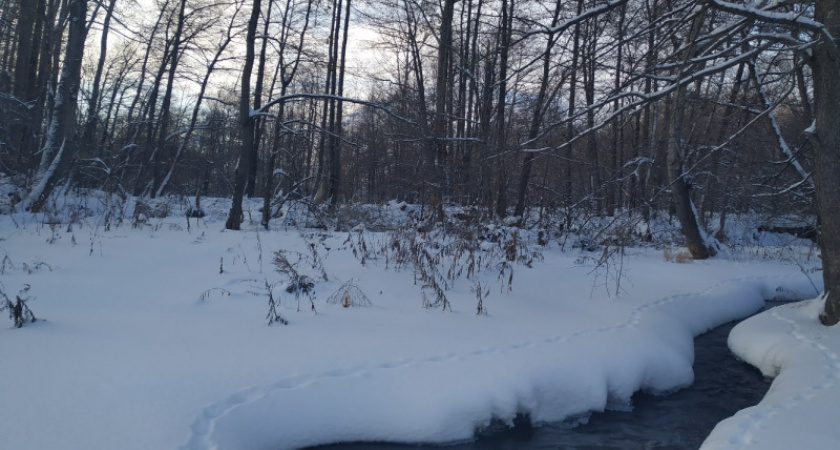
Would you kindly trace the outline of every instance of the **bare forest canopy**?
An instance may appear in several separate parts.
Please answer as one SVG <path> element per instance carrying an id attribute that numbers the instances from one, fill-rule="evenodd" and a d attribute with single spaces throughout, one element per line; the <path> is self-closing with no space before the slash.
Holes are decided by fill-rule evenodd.
<path id="1" fill-rule="evenodd" d="M 815 46 L 833 34 L 815 19 L 815 2 L 684 0 L 438 0 L 0 0 L 0 171 L 21 187 L 19 208 L 42 210 L 56 186 L 92 188 L 140 198 L 167 195 L 265 197 L 265 225 L 279 202 L 292 198 L 324 203 L 402 201 L 435 205 L 451 203 L 479 207 L 499 217 L 522 216 L 535 209 L 584 209 L 601 216 L 629 210 L 650 214 L 670 210 L 686 223 L 738 212 L 815 215 L 814 152 L 807 131 L 815 119 L 811 55 Z M 237 229 L 242 218 L 234 209 L 228 227 Z"/>
<path id="2" fill-rule="evenodd" d="M 687 246 L 696 259 L 714 255 L 716 244 L 703 225 L 716 216 L 720 231 L 728 213 L 756 212 L 819 217 L 826 289 L 840 292 L 840 221 L 840 6 L 835 0 L 553 0 L 0 0 L 0 173 L 18 189 L 10 194 L 13 209 L 37 212 L 49 207 L 57 187 L 95 189 L 142 200 L 167 194 L 233 197 L 227 228 L 240 229 L 243 196 L 264 198 L 262 224 L 266 227 L 281 203 L 292 199 L 335 207 L 338 203 L 398 200 L 441 208 L 447 203 L 475 207 L 487 217 L 514 217 L 524 225 L 533 211 L 584 211 L 602 217 L 630 211 L 646 217 L 668 211 L 679 219 Z"/>

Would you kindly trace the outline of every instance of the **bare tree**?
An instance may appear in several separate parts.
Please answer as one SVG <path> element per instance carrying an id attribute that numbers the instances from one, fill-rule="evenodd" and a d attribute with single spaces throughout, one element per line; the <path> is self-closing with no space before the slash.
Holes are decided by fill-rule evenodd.
<path id="1" fill-rule="evenodd" d="M 548 94 L 548 88 L 551 81 L 552 51 L 556 43 L 556 33 L 551 32 L 546 38 L 545 48 L 541 56 L 542 62 L 542 71 L 540 75 L 540 81 L 536 100 L 532 108 L 532 116 L 527 139 L 527 145 L 532 145 L 539 135 L 545 111 Z M 522 217 L 521 223 L 524 223 L 525 204 L 526 194 L 535 156 L 535 152 L 527 152 L 524 158 L 519 179 L 517 201 L 514 212 L 514 216 Z M 562 8 L 562 2 L 557 0 L 549 29 L 557 26 Z"/>
<path id="2" fill-rule="evenodd" d="M 259 20 L 261 5 L 261 0 L 253 0 L 251 13 L 247 28 L 246 43 L 246 55 L 242 72 L 239 111 L 239 120 L 242 143 L 239 159 L 236 168 L 234 183 L 234 190 L 231 209 L 226 222 L 226 229 L 239 230 L 244 219 L 242 205 L 250 160 L 253 154 L 254 138 L 254 118 L 251 112 L 251 92 L 250 85 L 254 62 L 256 33 Z"/>
<path id="3" fill-rule="evenodd" d="M 344 84 L 346 69 L 346 56 L 348 36 L 350 22 L 351 0 L 345 0 L 345 7 L 343 29 L 341 36 L 341 47 L 340 54 L 336 54 L 337 88 L 335 93 L 338 97 L 331 106 L 330 119 L 331 124 L 330 149 L 329 194 L 330 204 L 333 208 L 338 204 L 341 182 L 341 141 L 343 126 L 343 106 Z M 342 20 L 340 14 L 336 26 L 336 37 Z M 333 117 L 333 107 L 336 111 Z M 340 2 L 337 7 L 341 6 Z"/>
<path id="4" fill-rule="evenodd" d="M 685 168 L 685 150 L 683 146 L 682 128 L 684 115 L 683 114 L 687 89 L 686 85 L 681 82 L 688 68 L 688 61 L 695 56 L 695 46 L 703 25 L 706 9 L 701 7 L 694 15 L 689 33 L 686 37 L 679 64 L 675 69 L 675 78 L 678 84 L 669 101 L 670 117 L 668 127 L 668 173 L 671 187 L 673 202 L 679 218 L 686 245 L 694 259 L 706 259 L 714 254 L 700 229 L 695 212 L 695 208 L 689 192 L 690 189 Z"/>
<path id="5" fill-rule="evenodd" d="M 285 6 L 280 23 L 280 37 L 282 44 L 277 50 L 278 61 L 275 70 L 273 85 L 279 82 L 281 98 L 287 95 L 289 89 L 295 79 L 304 53 L 304 44 L 306 35 L 309 28 L 312 9 L 312 2 L 304 0 L 303 5 L 293 0 L 287 0 Z M 263 208 L 261 224 L 268 229 L 271 216 L 276 162 L 278 154 L 282 151 L 292 154 L 291 143 L 291 133 L 285 123 L 286 117 L 286 103 L 282 100 L 278 105 L 275 123 L 275 135 L 274 144 L 266 165 L 263 195 Z M 294 30 L 297 23 L 296 16 L 299 12 L 299 7 L 303 7 L 303 15 L 296 46 L 289 45 L 294 39 Z M 298 177 L 290 177 L 289 183 L 299 183 Z M 290 194 L 298 189 L 294 184 L 289 185 Z M 284 144 L 288 146 L 284 149 L 280 149 Z M 294 156 L 293 163 L 298 159 Z M 297 173 L 296 169 L 289 172 Z"/>
<path id="6" fill-rule="evenodd" d="M 196 127 L 203 103 L 204 98 L 210 79 L 223 56 L 228 46 L 234 38 L 235 31 L 234 25 L 237 20 L 242 4 L 236 3 L 225 28 L 222 30 L 223 34 L 219 41 L 215 46 L 215 51 L 212 55 L 207 63 L 205 72 L 199 84 L 199 91 L 193 107 L 189 122 L 180 144 L 172 158 L 169 169 L 161 181 L 155 195 L 159 197 L 162 195 L 173 175 L 176 167 L 186 148 L 189 144 Z"/>
<path id="7" fill-rule="evenodd" d="M 97 124 L 101 99 L 100 92 L 102 81 L 102 77 L 107 57 L 108 41 L 111 20 L 117 0 L 110 0 L 108 4 L 102 26 L 99 53 L 99 58 L 91 88 L 88 100 L 86 119 L 85 125 L 81 140 L 86 145 L 93 147 L 95 138 L 94 134 Z"/>

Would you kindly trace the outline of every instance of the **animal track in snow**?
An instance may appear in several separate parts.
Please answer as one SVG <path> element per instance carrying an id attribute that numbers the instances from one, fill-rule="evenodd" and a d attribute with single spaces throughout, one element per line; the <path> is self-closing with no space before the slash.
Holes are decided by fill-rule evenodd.
<path id="1" fill-rule="evenodd" d="M 823 375 L 820 380 L 783 400 L 775 402 L 766 406 L 756 405 L 754 410 L 744 418 L 740 420 L 738 427 L 741 431 L 738 436 L 732 438 L 730 443 L 741 449 L 755 444 L 755 436 L 757 431 L 767 426 L 767 421 L 773 418 L 780 412 L 798 407 L 804 402 L 816 398 L 819 393 L 832 388 L 840 379 L 840 357 L 829 348 L 803 334 L 801 326 L 794 320 L 779 314 L 780 307 L 772 309 L 770 313 L 773 318 L 786 324 L 788 328 L 787 334 L 801 344 L 812 349 L 819 354 L 823 361 Z"/>

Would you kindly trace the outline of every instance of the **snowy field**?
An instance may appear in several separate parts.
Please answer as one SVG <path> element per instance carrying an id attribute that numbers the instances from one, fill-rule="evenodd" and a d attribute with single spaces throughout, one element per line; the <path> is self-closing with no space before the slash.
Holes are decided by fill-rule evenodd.
<path id="1" fill-rule="evenodd" d="M 423 307 L 423 293 L 415 271 L 372 251 L 362 265 L 360 235 L 368 247 L 388 247 L 387 233 L 339 233 L 288 227 L 267 232 L 248 224 L 243 232 L 224 231 L 224 219 L 212 214 L 189 224 L 182 216 L 106 226 L 101 219 L 79 219 L 72 225 L 45 225 L 43 217 L 0 215 L 0 289 L 13 300 L 21 289 L 38 321 L 17 330 L 6 317 L 0 318 L 0 449 L 156 450 L 161 449 L 290 449 L 342 441 L 441 443 L 467 440 L 494 419 L 505 422 L 524 412 L 536 423 L 584 419 L 590 411 L 628 408 L 632 393 L 640 389 L 664 394 L 692 383 L 693 337 L 722 323 L 750 315 L 762 307 L 764 298 L 815 298 L 821 273 L 804 274 L 818 261 L 790 249 L 797 257 L 783 259 L 775 249 L 745 249 L 708 261 L 680 264 L 664 261 L 661 248 L 628 249 L 626 255 L 596 269 L 592 263 L 600 253 L 568 248 L 562 252 L 556 239 L 541 247 L 529 237 L 521 245 L 538 249 L 543 259 L 505 271 L 494 262 L 470 277 L 455 278 L 446 292 L 452 311 Z M 765 400 L 718 425 L 703 448 L 836 449 L 840 438 L 840 327 L 824 328 L 817 323 L 818 302 L 808 300 L 769 310 L 739 325 L 730 336 L 731 349 L 775 380 Z M 294 268 L 314 282 L 313 296 L 286 292 L 290 272 L 278 271 L 274 261 L 279 251 Z M 278 302 L 275 311 L 290 324 L 267 325 L 269 295 Z M 477 283 L 481 284 L 483 314 L 477 314 Z"/>

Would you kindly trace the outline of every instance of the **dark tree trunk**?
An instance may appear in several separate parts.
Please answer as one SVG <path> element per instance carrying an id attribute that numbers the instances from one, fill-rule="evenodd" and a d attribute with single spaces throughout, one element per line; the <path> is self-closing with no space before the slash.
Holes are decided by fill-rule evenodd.
<path id="1" fill-rule="evenodd" d="M 573 186 L 572 173 L 573 145 L 571 142 L 575 136 L 574 122 L 573 118 L 575 114 L 579 55 L 580 51 L 580 44 L 581 24 L 577 23 L 574 28 L 573 37 L 573 45 L 569 87 L 568 108 L 566 133 L 565 138 L 568 143 L 565 150 L 564 175 L 565 188 L 564 191 L 564 205 L 566 208 L 566 225 L 567 229 L 571 224 L 571 213 L 570 209 L 573 202 Z M 580 15 L 583 10 L 583 0 L 578 0 L 577 6 L 576 15 Z"/>
<path id="2" fill-rule="evenodd" d="M 434 162 L 436 190 L 433 201 L 438 208 L 438 214 L 442 214 L 443 199 L 448 195 L 450 190 L 447 169 L 448 152 L 447 131 L 448 118 L 446 117 L 447 103 L 450 96 L 450 88 L 449 77 L 452 59 L 452 24 L 454 16 L 454 8 L 455 0 L 444 0 L 441 15 L 441 27 L 439 36 L 436 86 L 435 97 L 435 113 L 433 125 L 435 148 Z"/>
<path id="3" fill-rule="evenodd" d="M 495 213 L 500 218 L 504 218 L 507 214 L 507 190 L 508 176 L 504 155 L 506 151 L 506 129 L 507 125 L 505 117 L 507 90 L 507 79 L 509 52 L 512 28 L 514 0 L 502 0 L 502 14 L 500 28 L 500 53 L 497 109 L 496 136 L 497 154 L 500 162 L 498 173 L 498 188 Z"/>
<path id="4" fill-rule="evenodd" d="M 162 162 L 167 144 L 170 118 L 171 114 L 170 109 L 175 77 L 180 59 L 180 55 L 182 48 L 182 38 L 185 21 L 185 12 L 187 0 L 181 0 L 175 33 L 172 39 L 173 41 L 169 64 L 169 69 L 167 79 L 167 83 L 161 106 L 161 114 L 160 123 L 157 140 L 150 162 L 152 166 L 153 176 L 152 190 L 150 192 L 152 198 L 155 197 L 162 183 L 161 174 L 161 170 Z"/>
<path id="5" fill-rule="evenodd" d="M 72 0 L 69 7 L 69 30 L 60 81 L 58 86 L 52 119 L 47 129 L 45 142 L 41 154 L 41 162 L 36 178 L 36 183 L 30 192 L 26 201 L 30 211 L 37 212 L 43 208 L 56 183 L 60 170 L 66 161 L 65 152 L 74 145 L 74 136 L 78 96 L 80 88 L 81 72 L 85 41 L 87 33 L 86 22 L 87 0 Z"/>
<path id="6" fill-rule="evenodd" d="M 671 107 L 671 118 L 669 122 L 668 139 L 668 173 L 671 184 L 672 198 L 686 243 L 687 247 L 691 254 L 693 259 L 706 259 L 711 256 L 702 236 L 692 203 L 689 186 L 686 180 L 684 171 L 682 141 L 680 129 L 681 129 L 683 100 L 684 88 L 679 88 L 677 93 L 673 97 Z"/>
<path id="7" fill-rule="evenodd" d="M 286 150 L 288 155 L 295 155 L 291 148 L 293 137 L 286 132 L 282 125 L 285 118 L 285 102 L 279 102 L 276 118 L 275 144 L 266 164 L 263 197 L 263 206 L 261 226 L 268 229 L 271 216 L 271 212 L 274 189 L 274 171 L 277 155 L 282 145 L 282 140 L 286 140 L 289 144 Z M 300 63 L 303 50 L 303 45 L 308 28 L 312 9 L 312 2 L 308 2 L 303 25 L 299 38 L 297 49 L 293 53 L 294 57 L 288 63 L 283 52 L 280 56 L 271 91 L 273 92 L 273 86 L 279 74 L 281 88 L 280 97 L 285 96 L 294 78 Z M 292 0 L 287 0 L 285 10 L 281 20 L 281 36 L 284 41 L 288 40 L 292 29 L 293 21 L 291 17 Z M 297 189 L 296 185 L 299 181 L 297 166 L 297 161 L 293 159 L 292 164 L 294 168 L 289 180 L 289 195 L 293 195 L 293 190 Z M 311 159 L 311 154 L 303 159 L 308 163 Z M 306 146 L 311 150 L 312 146 Z"/>
<path id="8" fill-rule="evenodd" d="M 332 97 L 324 101 L 321 122 L 321 133 L 318 156 L 318 190 L 315 197 L 315 203 L 320 202 L 327 198 L 332 180 L 332 160 L 338 157 L 336 149 L 331 134 L 334 130 L 335 120 L 335 101 Z M 334 0 L 328 43 L 329 53 L 328 57 L 325 88 L 324 93 L 329 96 L 334 96 L 336 92 L 337 79 L 336 75 L 342 10 L 342 0 Z M 326 152 L 328 152 L 330 166 L 328 171 L 326 165 Z"/>
<path id="9" fill-rule="evenodd" d="M 246 39 L 246 56 L 242 73 L 239 112 L 239 118 L 242 144 L 234 178 L 234 190 L 231 209 L 226 222 L 226 229 L 239 230 L 243 219 L 242 204 L 254 142 L 254 120 L 250 113 L 250 103 L 251 97 L 250 92 L 250 82 L 253 69 L 255 54 L 254 45 L 256 38 L 256 31 L 260 14 L 261 0 L 253 0 L 252 12 L 248 24 Z"/>
<path id="10" fill-rule="evenodd" d="M 655 133 L 656 129 L 656 115 L 655 104 L 648 103 L 644 106 L 641 131 L 641 142 L 640 153 L 646 150 L 648 161 L 655 161 L 656 155 Z M 655 174 L 653 164 L 648 162 L 646 171 L 639 181 L 638 194 L 642 203 L 642 216 L 645 223 L 650 225 L 652 205 L 650 201 L 653 191 L 651 179 Z M 645 56 L 645 71 L 649 73 L 654 69 L 656 62 L 655 44 L 657 37 L 657 27 L 650 27 L 647 36 L 647 44 L 648 50 Z M 656 12 L 658 8 L 657 0 L 652 0 L 648 5 L 648 21 L 652 23 L 655 19 Z M 649 95 L 654 89 L 654 81 L 649 77 L 645 77 L 643 91 L 645 95 Z"/>
<path id="11" fill-rule="evenodd" d="M 462 69 L 457 71 L 457 81 L 458 85 L 456 109 L 454 113 L 457 119 L 455 135 L 459 140 L 451 159 L 453 167 L 453 195 L 457 197 L 456 203 L 467 204 L 469 197 L 465 195 L 464 188 L 468 185 L 470 176 L 470 168 L 465 164 L 468 145 L 464 139 L 468 136 L 467 132 L 468 128 L 467 123 L 469 112 L 467 97 L 468 73 L 470 61 L 470 51 L 472 25 L 473 5 L 473 0 L 466 0 L 466 5 L 461 8 L 460 21 L 461 34 L 460 39 L 459 52 Z"/>
<path id="12" fill-rule="evenodd" d="M 585 55 L 582 59 L 583 87 L 586 106 L 586 129 L 591 130 L 595 127 L 595 111 L 593 107 L 595 100 L 595 90 L 597 59 L 598 26 L 593 20 L 586 28 L 586 32 Z M 589 131 L 586 136 L 586 152 L 589 162 L 592 166 L 589 172 L 589 180 L 590 203 L 592 212 L 598 215 L 602 214 L 603 197 L 602 184 L 602 163 L 599 156 L 598 147 L 595 134 Z"/>
<path id="13" fill-rule="evenodd" d="M 550 33 L 548 37 L 545 49 L 542 55 L 543 63 L 540 85 L 535 105 L 533 107 L 533 113 L 529 130 L 528 139 L 529 143 L 533 142 L 538 136 L 543 119 L 546 96 L 551 70 L 551 58 L 552 50 L 556 42 L 554 33 Z M 527 189 L 533 166 L 533 161 L 535 156 L 535 152 L 530 152 L 525 155 L 520 175 L 517 196 L 517 201 L 514 212 L 514 216 L 520 217 L 520 224 L 524 225 L 524 221 L 525 204 Z M 555 27 L 559 19 L 559 15 L 562 9 L 562 2 L 557 0 L 550 28 Z"/>
<path id="14" fill-rule="evenodd" d="M 262 40 L 257 73 L 257 78 L 254 93 L 254 109 L 258 109 L 262 106 L 263 87 L 265 74 L 266 58 L 266 54 L 273 2 L 269 0 L 261 38 Z M 263 120 L 258 117 L 255 120 L 255 135 L 248 175 L 248 181 L 246 185 L 245 195 L 250 198 L 254 196 L 256 191 L 257 177 L 259 161 L 259 149 L 261 144 L 262 136 Z"/>
<path id="15" fill-rule="evenodd" d="M 234 12 L 227 28 L 227 33 L 218 44 L 214 55 L 207 67 L 205 73 L 199 86 L 199 91 L 196 97 L 195 105 L 193 107 L 188 127 L 178 147 L 169 163 L 169 168 L 166 174 L 161 181 L 155 193 L 155 197 L 160 197 L 166 189 L 175 171 L 175 169 L 182 155 L 189 144 L 195 130 L 196 126 L 202 107 L 205 93 L 214 70 L 220 59 L 233 38 L 233 26 L 237 19 L 240 9 L 237 7 Z"/>
<path id="16" fill-rule="evenodd" d="M 331 150 L 329 194 L 330 205 L 333 209 L 338 204 L 341 182 L 341 142 L 343 131 L 343 101 L 339 99 L 335 102 L 336 111 L 335 116 L 334 132 L 331 138 Z M 345 9 L 345 14 L 341 43 L 341 48 L 337 63 L 338 79 L 336 92 L 338 97 L 343 97 L 346 60 L 346 55 L 350 18 L 351 0 L 346 0 Z"/>
<path id="17" fill-rule="evenodd" d="M 815 152 L 814 174 L 818 212 L 820 220 L 824 287 L 826 296 L 824 311 L 820 316 L 821 322 L 826 325 L 833 325 L 840 322 L 840 180 L 840 117 L 840 54 L 837 44 L 840 33 L 840 3 L 835 0 L 816 0 L 815 18 L 824 25 L 834 39 L 834 43 L 827 43 L 824 36 L 814 48 L 811 63 L 814 87 L 814 103 L 813 107 L 816 123 L 816 133 L 812 135 Z"/>
<path id="18" fill-rule="evenodd" d="M 157 19 L 151 30 L 143 34 L 147 35 L 147 42 L 137 84 L 136 93 L 128 110 L 126 121 L 130 123 L 133 119 L 135 109 L 144 97 L 143 92 L 148 71 L 148 66 L 150 57 L 153 47 L 154 40 L 162 21 L 164 20 L 164 11 L 162 8 Z M 135 135 L 139 134 L 140 127 L 137 128 Z"/>
<path id="19" fill-rule="evenodd" d="M 608 157 L 608 183 L 605 187 L 606 191 L 606 214 L 611 217 L 615 215 L 616 209 L 623 206 L 622 188 L 623 184 L 618 175 L 619 169 L 624 158 L 624 116 L 620 115 L 615 118 L 612 128 L 612 138 L 611 153 Z M 621 90 L 623 58 L 623 44 L 625 28 L 626 5 L 622 5 L 619 9 L 619 15 L 617 27 L 618 38 L 614 84 L 615 93 Z M 621 100 L 616 99 L 613 104 L 613 110 L 618 111 L 621 106 Z"/>
<path id="20" fill-rule="evenodd" d="M 684 84 L 677 88 L 669 101 L 671 111 L 668 130 L 668 142 L 667 151 L 668 173 L 671 189 L 673 203 L 680 221 L 682 233 L 686 241 L 686 245 L 694 260 L 706 259 L 713 255 L 702 235 L 690 194 L 690 188 L 686 179 L 684 169 L 684 151 L 682 147 L 682 126 L 684 99 L 687 89 Z M 687 45 L 682 56 L 683 66 L 678 70 L 676 82 L 681 83 L 687 61 L 694 52 L 694 46 L 699 35 L 705 14 L 705 10 L 700 10 L 696 14 L 686 41 Z"/>
<path id="21" fill-rule="evenodd" d="M 34 30 L 37 17 L 38 7 L 40 2 L 36 0 L 21 0 L 19 3 L 19 10 L 16 30 L 17 44 L 16 43 L 17 54 L 15 59 L 14 82 L 13 94 L 21 100 L 27 100 L 26 96 L 29 92 L 33 79 L 32 55 L 36 51 L 34 43 Z"/>
<path id="22" fill-rule="evenodd" d="M 34 101 L 33 93 L 35 86 L 35 65 L 33 59 L 37 61 L 38 53 L 37 23 L 42 1 L 28 0 L 19 2 L 17 22 L 15 29 L 15 58 L 12 93 L 22 104 Z M 12 144 L 16 151 L 21 171 L 29 169 L 26 162 L 37 147 L 38 142 L 36 130 L 38 122 L 33 123 L 32 110 L 25 108 L 20 108 L 20 116 L 11 125 Z"/>
<path id="23" fill-rule="evenodd" d="M 95 134 L 100 103 L 100 89 L 103 71 L 107 55 L 109 29 L 114 7 L 117 0 L 110 0 L 106 12 L 102 27 L 102 34 L 100 44 L 100 51 L 99 58 L 88 102 L 86 122 L 82 138 L 83 143 L 92 147 L 95 145 Z"/>
<path id="24" fill-rule="evenodd" d="M 146 151 L 141 154 L 141 159 L 140 167 L 135 185 L 134 192 L 135 196 L 148 195 L 153 183 L 144 184 L 147 171 L 151 165 L 153 171 L 155 166 L 157 137 L 156 130 L 156 119 L 158 99 L 160 91 L 161 83 L 166 72 L 167 62 L 171 56 L 169 43 L 167 43 L 161 62 L 156 74 L 148 97 L 148 101 L 143 106 L 142 118 L 145 126 L 145 139 Z M 147 151 L 151 146 L 151 152 Z"/>

